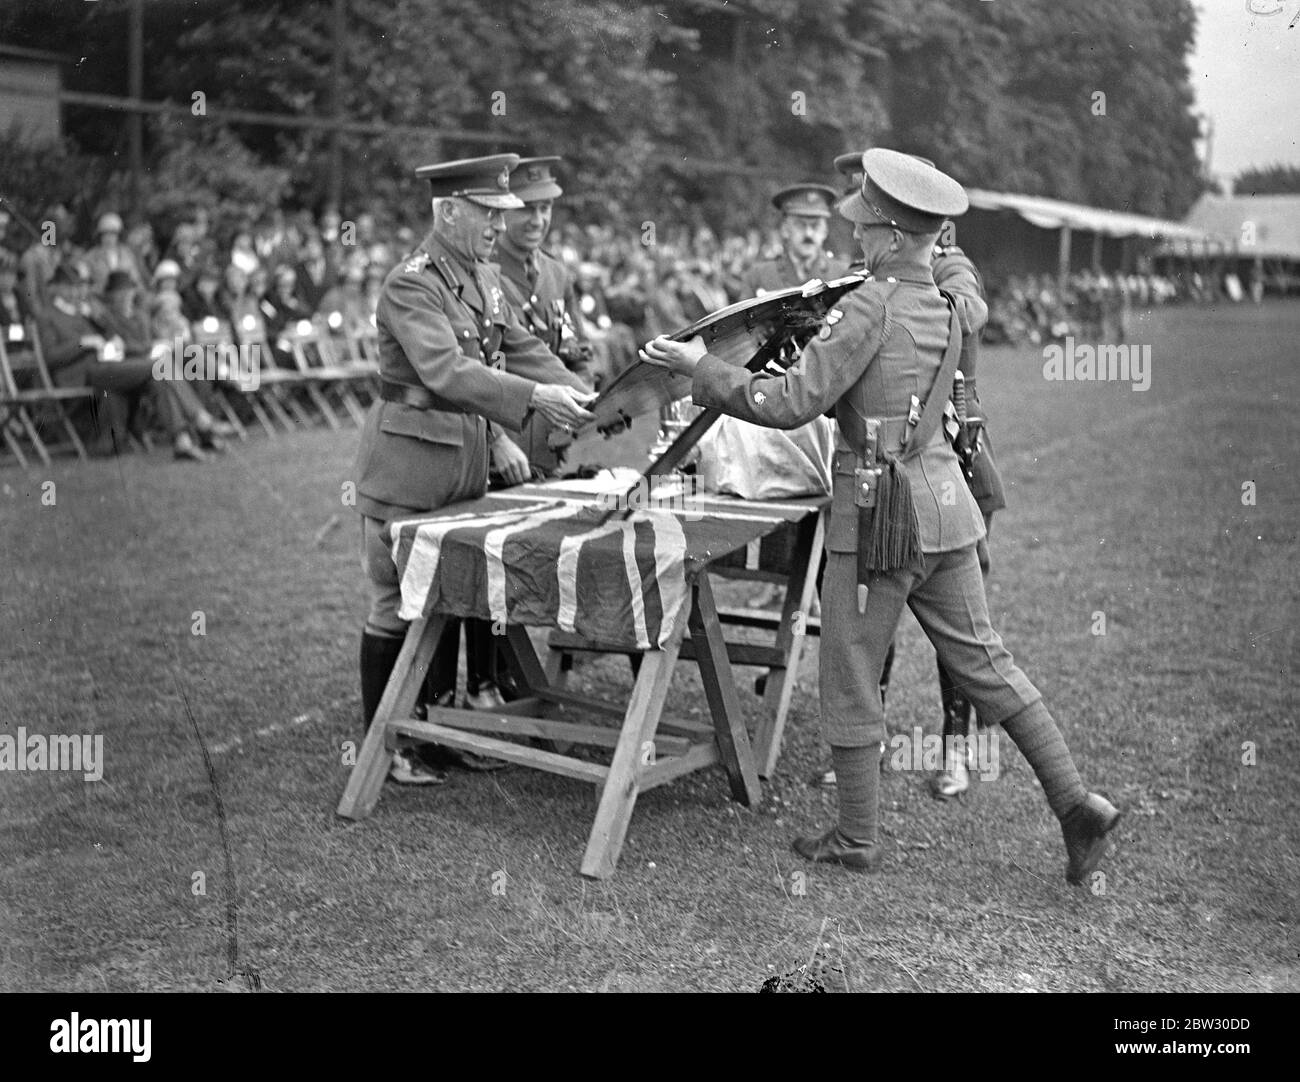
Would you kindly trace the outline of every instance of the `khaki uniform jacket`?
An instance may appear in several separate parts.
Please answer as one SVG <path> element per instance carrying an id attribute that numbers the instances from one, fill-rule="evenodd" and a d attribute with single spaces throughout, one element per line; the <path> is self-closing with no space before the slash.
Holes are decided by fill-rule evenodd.
<path id="1" fill-rule="evenodd" d="M 831 280 L 848 272 L 843 261 L 837 261 L 833 255 L 823 250 L 814 260 L 806 272 L 801 272 L 787 254 L 756 263 L 747 271 L 743 278 L 746 297 L 760 296 L 764 293 L 799 285 L 812 278 Z"/>
<path id="2" fill-rule="evenodd" d="M 525 327 L 557 355 L 563 343 L 576 343 L 584 340 L 571 276 L 560 260 L 540 249 L 536 253 L 537 279 L 530 283 L 526 264 L 517 252 L 499 242 L 493 255 L 501 270 L 502 287 L 506 297 Z M 535 415 L 516 438 L 532 466 L 548 474 L 558 472 L 561 458 L 547 443 L 547 435 L 551 428 L 544 418 Z M 594 378 L 589 361 L 563 359 L 566 366 L 585 383 L 591 384 Z"/>
<path id="3" fill-rule="evenodd" d="M 855 448 L 850 447 L 843 433 L 861 431 L 861 417 L 886 419 L 882 449 L 898 453 L 912 394 L 925 401 L 939 369 L 949 333 L 949 308 L 934 283 L 929 266 L 892 261 L 876 271 L 883 280 L 864 283 L 838 301 L 839 320 L 824 327 L 782 377 L 758 376 L 706 354 L 695 370 L 692 392 L 694 402 L 770 428 L 791 429 L 834 407 L 837 428 L 828 552 L 857 552 L 859 518 L 854 489 Z M 973 544 L 985 535 L 984 521 L 962 474 L 960 464 L 940 425 L 927 448 L 905 464 L 918 517 L 923 553 L 944 552 Z"/>
<path id="4" fill-rule="evenodd" d="M 381 520 L 434 510 L 454 500 L 478 497 L 487 489 L 488 422 L 519 430 L 531 413 L 529 402 L 537 382 L 557 383 L 587 390 L 581 380 L 524 327 L 505 301 L 496 266 L 483 262 L 467 263 L 432 233 L 412 256 L 395 266 L 384 281 L 376 315 L 382 380 L 427 389 L 449 404 L 449 409 L 421 409 L 380 399 L 371 406 L 363 429 L 355 468 L 358 512 Z M 467 462 L 473 463 L 474 477 L 462 477 Z"/>

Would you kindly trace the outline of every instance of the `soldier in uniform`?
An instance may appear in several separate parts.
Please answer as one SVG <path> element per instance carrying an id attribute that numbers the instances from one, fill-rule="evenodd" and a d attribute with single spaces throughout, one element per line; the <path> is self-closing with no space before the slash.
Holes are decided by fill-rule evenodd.
<path id="1" fill-rule="evenodd" d="M 1086 789 L 1052 716 L 991 625 L 976 548 L 986 529 L 939 414 L 949 396 L 960 341 L 956 315 L 935 285 L 930 256 L 944 218 L 963 213 L 969 201 L 957 181 L 903 153 L 877 148 L 863 154 L 863 185 L 838 208 L 854 225 L 871 280 L 850 293 L 796 362 L 779 378 L 749 372 L 708 355 L 701 338 L 678 344 L 660 336 L 644 346 L 643 359 L 692 376 L 694 402 L 767 426 L 790 429 L 833 407 L 838 429 L 820 659 L 821 722 L 838 778 L 839 822 L 823 834 L 796 839 L 794 849 L 810 861 L 839 863 L 859 871 L 875 870 L 884 855 L 877 839 L 879 764 L 885 733 L 879 678 L 905 603 L 910 607 L 947 668 L 966 690 L 985 724 L 1001 725 L 1030 763 L 1063 830 L 1069 882 L 1078 883 L 1099 864 L 1120 814 L 1105 798 Z M 917 411 L 913 396 L 925 396 Z"/>
<path id="2" fill-rule="evenodd" d="M 546 344 L 584 383 L 594 386 L 593 351 L 580 332 L 572 277 L 561 261 L 542 248 L 550 227 L 554 200 L 564 194 L 554 174 L 554 166 L 563 159 L 552 157 L 522 158 L 510 177 L 511 192 L 523 202 L 523 208 L 505 211 L 505 229 L 494 251 L 494 261 L 499 263 L 504 294 L 529 331 Z M 533 416 L 522 435 L 522 446 L 535 473 L 551 476 L 559 474 L 560 458 L 547 444 L 548 427 L 539 416 Z"/>
<path id="3" fill-rule="evenodd" d="M 834 189 L 821 184 L 801 183 L 781 189 L 772 198 L 772 204 L 781 214 L 779 231 L 784 251 L 781 256 L 754 264 L 742 277 L 746 296 L 761 296 L 766 292 L 801 284 L 813 278 L 829 280 L 843 273 L 834 256 L 824 248 L 829 230 L 829 220 L 837 195 Z"/>
<path id="4" fill-rule="evenodd" d="M 361 641 L 360 670 L 365 725 L 369 727 L 400 650 L 407 623 L 398 617 L 401 590 L 390 550 L 389 524 L 395 519 L 426 513 L 453 502 L 480 497 L 487 489 L 489 463 L 509 479 L 523 480 L 529 471 L 526 457 L 504 430 L 520 430 L 534 412 L 556 425 L 573 427 L 593 418 L 585 407 L 594 399 L 580 379 L 523 326 L 506 303 L 496 266 L 486 262 L 504 225 L 502 211 L 523 206 L 509 190 L 509 174 L 519 156 L 505 154 L 422 167 L 415 175 L 431 182 L 433 230 L 411 257 L 395 266 L 383 284 L 376 317 L 379 340 L 381 391 L 363 426 L 356 465 L 357 509 L 362 517 L 362 565 L 368 581 L 369 611 Z M 424 700 L 431 703 L 455 687 L 456 656 L 441 650 L 430 669 Z M 397 782 L 435 784 L 446 777 L 410 753 L 400 753 L 390 774 Z"/>
<path id="5" fill-rule="evenodd" d="M 969 415 L 985 418 L 977 396 L 975 380 L 980 334 L 988 319 L 988 309 L 974 264 L 956 244 L 944 243 L 952 238 L 951 222 L 945 220 L 932 253 L 931 265 L 936 285 L 955 298 L 961 323 L 963 346 L 957 369 L 963 374 Z M 944 761 L 942 769 L 931 781 L 931 792 L 937 799 L 946 800 L 964 793 L 969 787 L 969 768 L 965 751 L 974 746 L 967 743 L 972 713 L 972 704 L 939 659 L 937 664 L 943 714 Z M 976 547 L 983 575 L 987 576 L 989 568 L 988 536 L 993 512 L 1005 507 L 1003 488 L 992 454 L 992 447 L 986 427 L 981 435 L 981 452 L 975 464 L 975 475 L 967 479 L 985 520 L 986 535 Z M 862 181 L 862 152 L 842 154 L 833 159 L 836 169 L 850 179 L 849 196 L 858 190 Z M 894 647 L 892 643 L 883 668 L 880 691 L 883 700 L 887 691 L 894 658 Z M 819 775 L 818 783 L 827 787 L 837 784 L 833 768 Z M 913 155 L 918 160 L 933 168 L 933 161 Z M 859 261 L 850 268 L 860 272 L 865 269 Z M 962 737 L 960 746 L 953 738 Z"/>

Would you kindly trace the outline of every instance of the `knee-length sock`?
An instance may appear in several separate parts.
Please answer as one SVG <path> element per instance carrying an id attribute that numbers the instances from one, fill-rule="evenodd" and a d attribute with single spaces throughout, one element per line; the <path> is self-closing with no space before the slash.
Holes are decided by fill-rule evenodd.
<path id="1" fill-rule="evenodd" d="M 1062 818 L 1085 800 L 1087 792 L 1061 733 L 1047 708 L 1039 701 L 1025 708 L 1002 724 L 1004 729 L 1030 764 L 1040 782 L 1049 805 L 1058 818 Z"/>
<path id="2" fill-rule="evenodd" d="M 832 760 L 836 774 L 839 805 L 839 828 L 842 834 L 852 841 L 866 844 L 877 842 L 880 745 L 873 744 L 865 747 L 848 747 L 832 746 Z"/>

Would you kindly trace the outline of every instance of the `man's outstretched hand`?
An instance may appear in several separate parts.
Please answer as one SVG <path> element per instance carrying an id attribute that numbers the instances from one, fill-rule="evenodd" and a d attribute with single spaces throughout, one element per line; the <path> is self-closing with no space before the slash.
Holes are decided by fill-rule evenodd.
<path id="1" fill-rule="evenodd" d="M 673 341 L 666 336 L 660 335 L 646 344 L 639 354 L 641 361 L 667 368 L 677 374 L 692 376 L 699 361 L 708 351 L 702 338 L 698 335 L 685 343 Z"/>
<path id="2" fill-rule="evenodd" d="M 596 416 L 583 407 L 591 404 L 598 396 L 593 392 L 581 392 L 563 384 L 539 384 L 534 388 L 530 401 L 530 406 L 555 426 L 568 430 L 593 420 Z"/>

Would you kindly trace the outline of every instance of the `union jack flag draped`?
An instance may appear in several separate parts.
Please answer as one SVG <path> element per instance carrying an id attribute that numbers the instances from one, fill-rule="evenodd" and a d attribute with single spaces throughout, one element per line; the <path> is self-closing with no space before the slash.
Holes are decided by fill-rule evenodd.
<path id="1" fill-rule="evenodd" d="M 555 627 L 607 644 L 644 650 L 665 645 L 689 613 L 690 581 L 704 564 L 743 547 L 787 522 L 797 521 L 825 500 L 750 501 L 693 495 L 682 505 L 611 513 L 588 493 L 564 492 L 563 483 L 524 486 L 452 506 L 426 517 L 395 521 L 392 526 L 393 556 L 401 579 L 401 618 L 411 620 L 438 612 L 517 624 Z"/>

